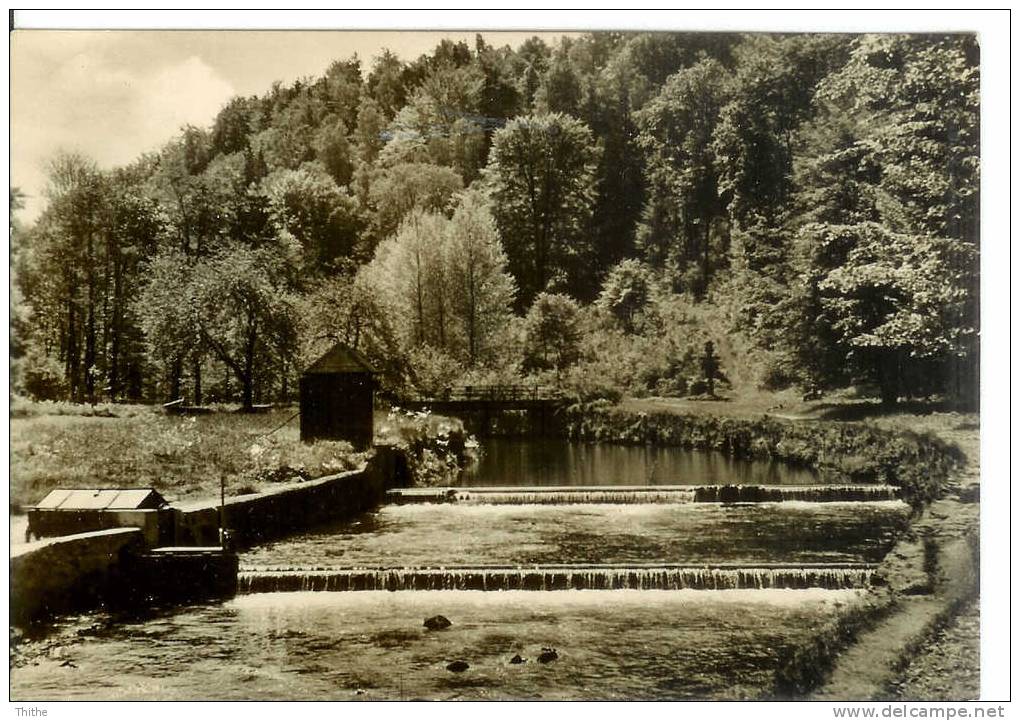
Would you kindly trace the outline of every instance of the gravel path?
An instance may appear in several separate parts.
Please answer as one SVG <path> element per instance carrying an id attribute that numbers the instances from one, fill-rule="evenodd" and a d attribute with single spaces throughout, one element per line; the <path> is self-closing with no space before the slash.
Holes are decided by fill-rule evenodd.
<path id="1" fill-rule="evenodd" d="M 952 622 L 924 645 L 905 670 L 895 689 L 897 696 L 904 700 L 935 700 L 956 701 L 977 699 L 980 694 L 980 681 L 979 602 L 975 600 L 966 606 Z"/>

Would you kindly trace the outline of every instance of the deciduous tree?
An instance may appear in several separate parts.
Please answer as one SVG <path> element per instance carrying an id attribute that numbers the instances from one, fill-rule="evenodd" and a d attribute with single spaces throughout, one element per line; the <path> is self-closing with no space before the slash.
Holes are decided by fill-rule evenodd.
<path id="1" fill-rule="evenodd" d="M 590 226 L 595 193 L 594 178 L 600 151 L 589 129 L 582 122 L 562 114 L 552 113 L 516 118 L 494 135 L 488 168 L 494 207 L 493 214 L 507 253 L 509 267 L 518 284 L 517 310 L 529 307 L 537 294 L 547 289 L 560 273 L 568 286 L 584 291 L 592 288 Z"/>
<path id="2" fill-rule="evenodd" d="M 510 321 L 515 288 L 513 279 L 506 271 L 507 260 L 494 223 L 484 198 L 477 193 L 466 193 L 461 199 L 447 230 L 444 253 L 451 298 L 452 311 L 464 345 L 461 355 L 469 367 L 475 365 L 490 353 L 492 340 Z"/>

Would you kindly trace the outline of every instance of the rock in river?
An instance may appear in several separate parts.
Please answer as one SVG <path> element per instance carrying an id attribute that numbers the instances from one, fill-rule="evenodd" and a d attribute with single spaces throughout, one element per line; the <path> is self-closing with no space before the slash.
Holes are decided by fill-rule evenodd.
<path id="1" fill-rule="evenodd" d="M 522 664 L 526 662 L 526 659 L 522 657 L 518 654 L 515 654 L 509 661 L 510 664 Z"/>
<path id="2" fill-rule="evenodd" d="M 447 670 L 452 672 L 459 673 L 465 671 L 469 668 L 469 664 L 466 662 L 461 660 L 457 660 L 452 662 L 446 666 Z"/>
<path id="3" fill-rule="evenodd" d="M 537 658 L 538 662 L 543 663 L 548 663 L 557 659 L 558 655 L 555 649 L 543 647 L 542 651 Z"/>
<path id="4" fill-rule="evenodd" d="M 424 627 L 430 630 L 441 630 L 449 627 L 452 625 L 451 621 L 444 616 L 440 615 L 436 615 L 424 620 Z"/>

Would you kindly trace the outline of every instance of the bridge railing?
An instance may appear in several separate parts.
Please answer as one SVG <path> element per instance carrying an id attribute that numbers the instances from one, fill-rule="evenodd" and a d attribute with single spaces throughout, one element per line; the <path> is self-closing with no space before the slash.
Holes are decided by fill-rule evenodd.
<path id="1" fill-rule="evenodd" d="M 423 395 L 412 399 L 418 402 L 434 401 L 438 402 L 455 401 L 461 402 L 480 401 L 497 401 L 502 402 L 541 401 L 558 400 L 563 397 L 560 391 L 550 386 L 523 384 L 508 384 L 504 385 L 474 385 L 452 386 L 430 396 Z"/>

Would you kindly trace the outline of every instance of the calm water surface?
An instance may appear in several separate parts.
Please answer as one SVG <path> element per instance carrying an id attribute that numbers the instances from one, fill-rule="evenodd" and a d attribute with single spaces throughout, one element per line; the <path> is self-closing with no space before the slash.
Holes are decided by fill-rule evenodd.
<path id="1" fill-rule="evenodd" d="M 810 485 L 820 482 L 814 471 L 773 462 L 736 460 L 717 452 L 691 451 L 675 448 L 576 443 L 564 440 L 502 439 L 485 439 L 480 460 L 461 474 L 459 486 L 539 486 L 562 485 L 573 486 L 618 485 L 692 485 L 715 484 Z"/>

